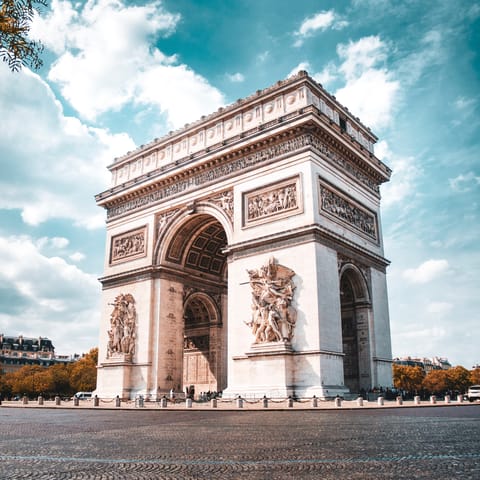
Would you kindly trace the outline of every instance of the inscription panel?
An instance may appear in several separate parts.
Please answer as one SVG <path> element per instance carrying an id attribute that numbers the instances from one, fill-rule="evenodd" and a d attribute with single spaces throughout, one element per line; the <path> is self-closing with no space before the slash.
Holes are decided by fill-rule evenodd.
<path id="1" fill-rule="evenodd" d="M 378 237 L 377 218 L 375 213 L 362 206 L 346 195 L 336 190 L 332 187 L 319 180 L 320 204 L 321 212 L 325 213 L 336 221 L 339 221 L 370 239 L 378 243 Z"/>
<path id="2" fill-rule="evenodd" d="M 300 177 L 297 176 L 243 194 L 243 226 L 248 227 L 303 212 L 303 207 Z"/>
<path id="3" fill-rule="evenodd" d="M 111 265 L 128 261 L 146 256 L 147 234 L 147 226 L 145 226 L 111 237 L 110 256 L 110 265 Z"/>

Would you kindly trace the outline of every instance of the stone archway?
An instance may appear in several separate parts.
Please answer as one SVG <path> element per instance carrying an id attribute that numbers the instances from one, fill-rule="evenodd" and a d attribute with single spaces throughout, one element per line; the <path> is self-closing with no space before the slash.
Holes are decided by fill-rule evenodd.
<path id="1" fill-rule="evenodd" d="M 185 391 L 185 388 L 193 386 L 196 393 L 211 391 L 222 391 L 226 386 L 226 352 L 227 258 L 224 250 L 227 245 L 227 235 L 220 221 L 208 213 L 200 212 L 182 217 L 169 228 L 170 233 L 164 241 L 165 248 L 160 252 L 159 265 L 165 272 L 165 283 L 175 290 L 183 292 L 174 301 L 177 305 L 174 310 L 182 312 L 182 321 L 176 322 L 175 328 L 166 328 L 164 337 L 160 339 L 160 344 L 165 344 L 165 336 L 169 344 L 175 347 L 171 349 L 173 353 L 169 359 L 171 366 L 166 376 L 167 382 L 162 381 L 165 373 L 159 368 L 158 384 L 163 391 L 171 384 L 173 388 Z"/>
<path id="2" fill-rule="evenodd" d="M 344 358 L 343 364 L 344 368 L 344 383 L 351 393 L 358 393 L 362 390 L 368 391 L 372 386 L 372 380 L 370 352 L 370 336 L 369 319 L 371 315 L 371 309 L 370 298 L 366 281 L 360 270 L 353 265 L 346 265 L 342 270 L 340 277 L 340 293 L 341 315 L 342 339 Z"/>
<path id="3" fill-rule="evenodd" d="M 183 389 L 193 386 L 196 392 L 212 392 L 224 389 L 219 376 L 223 370 L 216 360 L 220 357 L 222 348 L 221 335 L 222 324 L 214 301 L 210 296 L 200 293 L 194 293 L 186 299 L 184 310 L 184 341 L 183 364 Z"/>

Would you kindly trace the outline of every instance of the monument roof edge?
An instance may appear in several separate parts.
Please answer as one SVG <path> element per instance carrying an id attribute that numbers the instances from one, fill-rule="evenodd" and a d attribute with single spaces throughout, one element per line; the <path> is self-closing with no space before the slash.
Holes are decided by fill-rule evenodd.
<path id="1" fill-rule="evenodd" d="M 216 111 L 204 116 L 197 120 L 169 133 L 146 144 L 140 146 L 136 149 L 114 159 L 112 163 L 107 166 L 109 170 L 116 168 L 125 161 L 130 161 L 137 157 L 144 155 L 159 148 L 163 144 L 176 141 L 187 134 L 199 128 L 204 128 L 228 115 L 229 117 L 236 111 L 240 111 L 250 106 L 259 100 L 282 91 L 298 84 L 305 83 L 309 84 L 332 102 L 352 121 L 375 143 L 379 139 L 371 130 L 371 129 L 362 123 L 359 118 L 355 116 L 319 83 L 314 80 L 306 71 L 302 70 L 297 73 L 283 80 L 280 80 L 273 84 L 231 104 L 221 107 Z"/>

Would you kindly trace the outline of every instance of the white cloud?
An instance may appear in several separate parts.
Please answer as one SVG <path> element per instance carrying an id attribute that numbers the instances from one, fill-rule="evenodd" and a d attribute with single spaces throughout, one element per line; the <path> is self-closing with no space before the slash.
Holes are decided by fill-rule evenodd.
<path id="1" fill-rule="evenodd" d="M 286 77 L 287 78 L 291 77 L 291 76 L 295 75 L 300 71 L 308 71 L 310 68 L 310 63 L 308 62 L 302 62 L 300 63 L 290 71 Z"/>
<path id="2" fill-rule="evenodd" d="M 96 325 L 99 321 L 98 306 L 100 288 L 95 275 L 88 274 L 58 257 L 47 257 L 40 252 L 38 245 L 42 243 L 24 235 L 18 236 L 0 237 L 0 262 L 2 266 L 0 274 L 0 299 L 2 306 L 0 321 L 3 330 L 12 334 L 22 333 L 27 336 L 46 336 L 55 331 L 54 344 L 61 344 L 66 351 L 70 353 L 79 349 L 86 351 L 96 344 Z"/>
<path id="3" fill-rule="evenodd" d="M 442 315 L 448 313 L 452 310 L 454 306 L 452 303 L 446 302 L 432 302 L 427 305 L 427 312 L 433 314 L 438 315 Z"/>
<path id="4" fill-rule="evenodd" d="M 447 260 L 443 259 L 435 260 L 437 259 L 433 259 L 423 262 L 418 268 L 408 269 L 403 272 L 403 277 L 413 283 L 419 284 L 423 284 L 428 283 L 437 278 L 446 272 L 449 268 L 449 264 Z"/>
<path id="5" fill-rule="evenodd" d="M 335 94 L 339 101 L 345 105 L 368 126 L 374 129 L 386 128 L 392 121 L 393 109 L 400 85 L 386 69 L 378 66 L 384 62 L 387 56 L 387 46 L 378 36 L 371 36 L 362 38 L 358 41 L 338 45 L 337 50 L 339 56 L 343 61 L 338 70 L 345 76 L 346 82 L 345 86 L 339 89 Z"/>
<path id="6" fill-rule="evenodd" d="M 244 81 L 245 79 L 244 75 L 238 72 L 234 74 L 227 74 L 227 77 L 231 82 L 236 83 L 240 83 Z"/>
<path id="7" fill-rule="evenodd" d="M 59 55 L 49 72 L 48 78 L 59 85 L 62 95 L 84 119 L 95 121 L 104 113 L 119 110 L 131 104 L 155 106 L 166 115 L 169 128 L 177 128 L 224 104 L 223 95 L 204 78 L 191 70 L 187 65 L 179 64 L 176 55 L 167 56 L 152 45 L 155 38 L 172 34 L 180 19 L 179 15 L 166 12 L 159 1 L 138 5 L 127 5 L 119 0 L 91 0 L 74 14 L 72 3 L 67 1 L 53 1 L 51 14 L 44 19 L 38 19 L 34 29 L 35 35 Z M 54 32 L 54 28 L 59 25 L 65 26 Z"/>
<path id="8" fill-rule="evenodd" d="M 304 39 L 312 35 L 318 31 L 323 31 L 330 28 L 339 30 L 347 26 L 349 23 L 341 19 L 338 16 L 333 10 L 318 12 L 315 15 L 305 18 L 298 30 L 294 34 L 294 36 L 298 37 L 293 46 L 300 47 L 303 43 Z"/>
<path id="9" fill-rule="evenodd" d="M 414 199 L 417 185 L 423 174 L 421 167 L 415 157 L 401 157 L 390 151 L 387 141 L 383 140 L 376 144 L 375 148 L 375 152 L 379 159 L 389 165 L 392 170 L 391 180 L 387 183 L 382 185 L 381 189 L 382 193 L 382 204 L 383 208 L 387 209 L 395 205 L 398 205 L 407 198 Z"/>
<path id="10" fill-rule="evenodd" d="M 109 178 L 106 166 L 117 156 L 134 148 L 134 142 L 125 134 L 112 134 L 106 130 L 89 127 L 72 117 L 66 117 L 48 85 L 36 75 L 24 69 L 14 76 L 3 63 L 0 67 L 0 114 L 4 127 L 0 131 L 0 154 L 2 165 L 0 208 L 21 210 L 24 222 L 34 226 L 53 218 L 69 218 L 76 224 L 92 228 L 104 226 L 104 212 L 96 206 L 93 197 L 108 185 Z"/>
<path id="11" fill-rule="evenodd" d="M 449 184 L 451 189 L 456 192 L 463 193 L 468 192 L 480 185 L 480 176 L 474 175 L 476 174 L 472 171 L 465 174 L 461 174 L 454 178 L 449 178 Z"/>
<path id="12" fill-rule="evenodd" d="M 86 258 L 85 254 L 84 254 L 80 252 L 74 252 L 73 254 L 69 255 L 69 258 L 73 261 L 77 263 L 85 259 Z"/>
<path id="13" fill-rule="evenodd" d="M 328 63 L 323 69 L 322 71 L 314 74 L 313 77 L 314 80 L 324 86 L 329 84 L 337 78 L 338 72 L 336 66 L 332 63 Z"/>

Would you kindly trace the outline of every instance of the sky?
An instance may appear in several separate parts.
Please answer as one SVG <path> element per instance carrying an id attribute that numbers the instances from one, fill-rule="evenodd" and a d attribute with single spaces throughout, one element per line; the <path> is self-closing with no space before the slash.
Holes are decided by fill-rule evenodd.
<path id="1" fill-rule="evenodd" d="M 469 0 L 296 0 L 170 0 L 126 2 L 122 0 L 54 1 L 32 22 L 31 37 L 44 42 L 43 68 L 12 73 L 3 62 L 0 71 L 0 334 L 51 338 L 58 354 L 83 353 L 98 345 L 101 284 L 97 280 L 102 274 L 105 250 L 105 211 L 95 205 L 94 195 L 110 187 L 107 166 L 116 157 L 267 86 L 304 69 L 379 136 L 374 153 L 394 171 L 390 182 L 382 186 L 382 222 L 386 257 L 391 261 L 387 275 L 393 356 L 447 357 L 452 364 L 470 367 L 480 362 L 480 221 L 480 2 Z"/>

